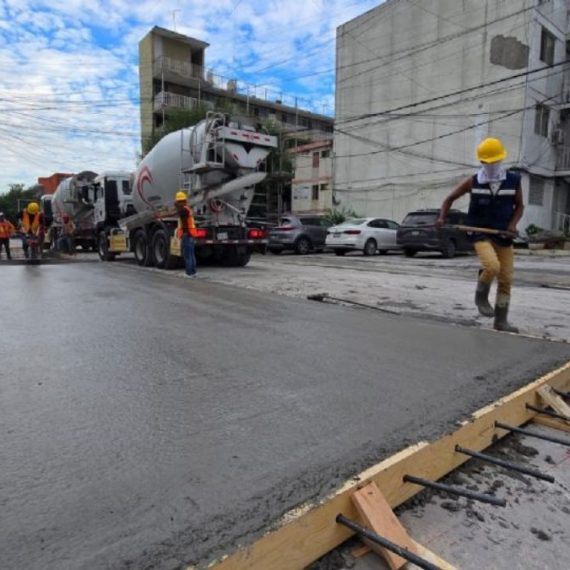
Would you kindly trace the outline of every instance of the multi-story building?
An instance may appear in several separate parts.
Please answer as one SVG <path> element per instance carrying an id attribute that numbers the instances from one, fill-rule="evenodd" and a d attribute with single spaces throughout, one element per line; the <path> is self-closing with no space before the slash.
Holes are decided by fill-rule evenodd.
<path id="1" fill-rule="evenodd" d="M 333 207 L 332 192 L 332 139 L 318 141 L 293 148 L 289 151 L 294 155 L 295 173 L 292 182 L 292 194 L 291 211 L 295 213 L 321 213 Z"/>
<path id="2" fill-rule="evenodd" d="M 336 200 L 363 215 L 382 215 L 400 221 L 410 209 L 438 207 L 456 183 L 476 170 L 475 147 L 487 135 L 501 138 L 509 151 L 508 165 L 521 171 L 526 210 L 519 230 L 533 224 L 547 229 L 561 227 L 570 213 L 570 69 L 567 63 L 570 6 L 566 0 L 434 0 L 388 0 L 376 8 L 337 28 L 337 55 L 334 189 Z"/>
<path id="3" fill-rule="evenodd" d="M 73 175 L 72 174 L 64 173 L 55 173 L 48 177 L 38 177 L 38 184 L 42 187 L 43 193 L 50 194 L 54 194 L 61 181 Z"/>
<path id="4" fill-rule="evenodd" d="M 184 109 L 189 110 L 201 105 L 212 108 L 218 107 L 225 108 L 229 105 L 241 113 L 252 116 L 261 122 L 272 119 L 284 133 L 289 133 L 293 145 L 295 138 L 315 136 L 310 133 L 332 133 L 333 117 L 301 108 L 297 98 L 262 87 L 223 77 L 206 68 L 206 42 L 155 26 L 139 43 L 139 62 L 141 109 L 141 134 L 143 142 L 152 138 L 154 132 L 162 126 L 172 111 Z"/>

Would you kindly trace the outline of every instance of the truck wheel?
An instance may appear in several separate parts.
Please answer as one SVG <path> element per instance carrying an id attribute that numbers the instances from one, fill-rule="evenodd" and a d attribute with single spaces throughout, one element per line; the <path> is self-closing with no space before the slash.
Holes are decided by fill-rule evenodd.
<path id="1" fill-rule="evenodd" d="M 248 251 L 243 252 L 232 249 L 225 254 L 223 258 L 223 265 L 231 267 L 242 267 L 246 266 L 249 262 L 252 254 Z"/>
<path id="2" fill-rule="evenodd" d="M 98 246 L 98 250 L 99 256 L 101 260 L 109 262 L 115 259 L 116 255 L 108 251 L 108 244 L 106 232 L 102 231 L 99 233 Z"/>
<path id="3" fill-rule="evenodd" d="M 156 267 L 163 269 L 172 269 L 176 268 L 180 259 L 176 256 L 170 255 L 170 242 L 169 237 L 166 231 L 162 229 L 158 229 L 154 234 L 152 238 L 152 256 L 155 262 Z"/>
<path id="4" fill-rule="evenodd" d="M 137 230 L 134 235 L 133 240 L 133 250 L 136 262 L 140 266 L 148 267 L 152 265 L 151 252 L 148 241 L 146 233 L 142 230 Z"/>

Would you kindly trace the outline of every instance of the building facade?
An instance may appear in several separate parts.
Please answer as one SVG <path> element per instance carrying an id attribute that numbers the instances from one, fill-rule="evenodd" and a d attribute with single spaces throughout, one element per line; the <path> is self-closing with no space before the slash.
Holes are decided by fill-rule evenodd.
<path id="1" fill-rule="evenodd" d="M 230 106 L 243 114 L 256 118 L 261 122 L 272 120 L 286 133 L 300 135 L 312 133 L 332 133 L 333 121 L 331 117 L 300 108 L 295 97 L 269 91 L 265 88 L 222 77 L 206 67 L 206 51 L 208 43 L 156 26 L 139 42 L 139 64 L 141 109 L 141 133 L 143 145 L 165 121 L 170 113 L 177 110 L 190 110 L 202 105 L 210 108 Z"/>
<path id="2" fill-rule="evenodd" d="M 332 194 L 332 139 L 319 141 L 297 147 L 290 150 L 294 157 L 295 173 L 292 181 L 291 204 L 291 212 L 296 213 L 322 213 L 333 207 Z"/>
<path id="3" fill-rule="evenodd" d="M 72 174 L 66 173 L 55 173 L 48 177 L 38 177 L 38 184 L 43 188 L 43 193 L 48 194 L 54 194 L 61 181 L 73 175 Z"/>
<path id="4" fill-rule="evenodd" d="M 566 63 L 569 26 L 569 4 L 567 0 L 427 0 L 418 2 L 389 0 L 337 29 L 337 56 L 334 190 L 336 200 L 363 215 L 385 216 L 400 221 L 412 209 L 437 207 L 456 184 L 476 170 L 475 147 L 488 135 L 502 139 L 509 152 L 508 166 L 520 170 L 526 208 L 520 231 L 532 224 L 548 229 L 561 227 L 570 214 L 570 68 Z M 466 200 L 457 205 L 465 209 Z"/>

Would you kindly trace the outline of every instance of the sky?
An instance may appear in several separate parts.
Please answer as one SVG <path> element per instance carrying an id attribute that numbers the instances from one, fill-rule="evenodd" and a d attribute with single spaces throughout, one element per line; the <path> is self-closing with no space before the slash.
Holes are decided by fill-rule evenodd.
<path id="1" fill-rule="evenodd" d="M 39 176 L 48 176 L 55 172 L 134 170 L 140 150 L 139 84 L 138 79 L 138 43 L 154 25 L 158 25 L 209 42 L 205 66 L 223 77 L 234 78 L 257 87 L 256 92 L 284 93 L 284 102 L 298 96 L 298 106 L 334 115 L 335 34 L 337 26 L 380 4 L 383 0 L 153 0 L 0 0 L 0 193 L 7 191 L 10 183 L 35 184 Z"/>

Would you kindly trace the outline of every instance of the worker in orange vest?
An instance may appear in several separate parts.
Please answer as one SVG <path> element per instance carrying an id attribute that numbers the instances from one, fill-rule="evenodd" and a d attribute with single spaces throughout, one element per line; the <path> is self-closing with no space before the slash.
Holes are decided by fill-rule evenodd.
<path id="1" fill-rule="evenodd" d="M 35 236 L 39 238 L 39 245 L 41 251 L 45 232 L 45 226 L 44 217 L 40 210 L 39 205 L 35 202 L 31 202 L 27 206 L 19 215 L 19 228 L 23 235 L 22 239 L 24 254 L 27 260 L 29 254 L 28 240 L 31 236 Z"/>
<path id="2" fill-rule="evenodd" d="M 182 250 L 185 262 L 186 275 L 189 277 L 196 277 L 196 261 L 194 247 L 194 238 L 196 231 L 196 227 L 192 211 L 187 202 L 187 196 L 185 192 L 180 191 L 175 194 L 175 207 L 179 216 L 178 225 L 176 236 L 182 240 Z"/>
<path id="3" fill-rule="evenodd" d="M 12 223 L 6 219 L 4 213 L 0 211 L 0 257 L 1 259 L 2 247 L 5 247 L 7 258 L 8 260 L 12 259 L 10 249 L 10 239 L 13 234 L 15 229 Z"/>

